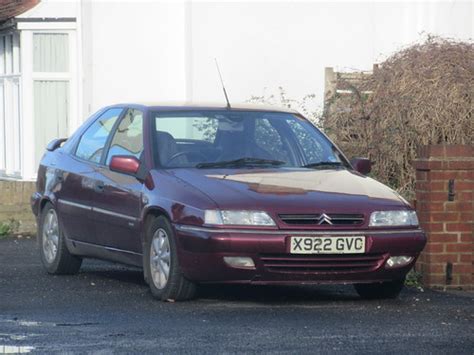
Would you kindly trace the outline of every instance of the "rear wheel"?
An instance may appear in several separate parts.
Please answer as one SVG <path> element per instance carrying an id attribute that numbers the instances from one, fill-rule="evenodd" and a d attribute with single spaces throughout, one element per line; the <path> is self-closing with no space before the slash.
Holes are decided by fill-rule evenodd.
<path id="1" fill-rule="evenodd" d="M 404 279 L 400 280 L 396 280 L 387 282 L 376 283 L 362 284 L 355 284 L 354 286 L 357 292 L 362 298 L 367 299 L 394 299 L 398 297 L 404 286 Z"/>
<path id="2" fill-rule="evenodd" d="M 144 266 L 145 278 L 149 284 L 151 292 L 154 297 L 164 301 L 169 300 L 175 300 L 179 301 L 191 299 L 195 296 L 196 288 L 194 283 L 186 279 L 181 273 L 178 261 L 176 240 L 173 231 L 169 222 L 165 217 L 160 216 L 154 219 L 150 224 L 147 231 L 144 255 Z"/>
<path id="3" fill-rule="evenodd" d="M 61 230 L 57 214 L 52 204 L 48 202 L 44 207 L 41 213 L 40 222 L 38 226 L 38 238 L 40 254 L 42 263 L 49 274 L 74 274 L 78 272 L 82 262 L 82 258 L 72 255 L 68 250 L 65 242 L 65 238 Z"/>

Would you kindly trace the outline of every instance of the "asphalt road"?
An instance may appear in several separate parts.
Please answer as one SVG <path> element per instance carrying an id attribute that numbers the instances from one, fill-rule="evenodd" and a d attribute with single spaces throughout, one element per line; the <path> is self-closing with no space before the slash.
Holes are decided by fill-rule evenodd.
<path id="1" fill-rule="evenodd" d="M 72 353 L 255 353 L 408 353 L 431 353 L 474 354 L 474 294 L 466 292 L 449 293 L 411 289 L 404 291 L 399 300 L 362 301 L 350 286 L 278 287 L 208 286 L 200 288 L 199 300 L 179 303 L 165 303 L 153 300 L 139 270 L 105 262 L 86 260 L 79 275 L 73 276 L 51 276 L 42 271 L 34 240 L 6 238 L 0 241 L 0 352 L 25 350 L 41 353 L 61 352 Z"/>

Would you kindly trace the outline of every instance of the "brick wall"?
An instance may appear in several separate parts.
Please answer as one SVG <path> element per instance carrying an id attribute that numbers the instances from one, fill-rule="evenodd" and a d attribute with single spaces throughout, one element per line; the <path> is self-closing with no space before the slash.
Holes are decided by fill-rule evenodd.
<path id="1" fill-rule="evenodd" d="M 17 233 L 26 234 L 32 234 L 36 232 L 36 226 L 35 219 L 30 206 L 30 196 L 36 189 L 36 182 L 16 181 L 10 181 L 0 180 L 0 223 L 8 223 L 10 219 L 12 219 L 20 223 Z"/>
<path id="2" fill-rule="evenodd" d="M 18 15 L 30 9 L 40 2 L 40 0 L 0 0 L 0 22 L 1 22 Z"/>
<path id="3" fill-rule="evenodd" d="M 465 145 L 434 145 L 421 148 L 418 154 L 418 158 L 414 163 L 416 170 L 416 206 L 421 225 L 427 234 L 428 243 L 420 258 L 417 266 L 422 274 L 424 284 L 429 287 L 454 288 L 463 288 L 470 289 L 474 288 L 473 264 L 474 242 L 473 230 L 474 220 L 474 151 L 473 146 Z"/>

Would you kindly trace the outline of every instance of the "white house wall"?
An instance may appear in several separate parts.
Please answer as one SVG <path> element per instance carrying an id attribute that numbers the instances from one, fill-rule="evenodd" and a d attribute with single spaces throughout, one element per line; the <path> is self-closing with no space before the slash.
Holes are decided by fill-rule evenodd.
<path id="1" fill-rule="evenodd" d="M 78 63 L 82 77 L 81 85 L 79 115 L 84 118 L 102 106 L 123 101 L 158 101 L 179 100 L 210 101 L 223 100 L 213 58 L 218 58 L 231 99 L 238 102 L 245 101 L 252 95 L 274 92 L 278 86 L 283 86 L 291 97 L 298 98 L 311 93 L 316 95 L 318 105 L 322 105 L 324 86 L 324 67 L 331 66 L 341 69 L 370 70 L 373 63 L 378 62 L 394 51 L 419 39 L 422 32 L 464 39 L 472 38 L 474 7 L 471 1 L 434 1 L 430 2 L 344 1 L 183 1 L 43 0 L 40 4 L 20 17 L 77 17 L 79 55 L 81 59 Z"/>
<path id="2" fill-rule="evenodd" d="M 71 112 L 69 129 L 70 133 L 91 114 L 103 106 L 121 102 L 146 101 L 224 101 L 213 58 L 218 58 L 231 101 L 236 102 L 246 101 L 252 95 L 271 94 L 281 85 L 292 98 L 300 98 L 307 94 L 316 94 L 316 106 L 322 107 L 324 87 L 324 67 L 331 66 L 340 69 L 371 70 L 373 62 L 379 62 L 391 53 L 419 39 L 422 32 L 462 39 L 473 38 L 474 7 L 471 1 L 396 2 L 376 1 L 359 2 L 321 1 L 170 1 L 42 0 L 39 5 L 19 16 L 18 28 L 21 32 L 22 88 L 21 106 L 22 178 L 34 178 L 36 167 L 33 162 L 34 144 L 32 80 L 35 76 L 31 69 L 31 36 L 34 31 L 67 31 L 71 37 Z M 29 18 L 76 18 L 70 22 L 23 22 Z"/>
<path id="3" fill-rule="evenodd" d="M 40 4 L 19 17 L 24 18 L 67 18 L 72 17 L 77 18 L 78 59 L 77 64 L 81 81 L 81 89 L 77 100 L 81 102 L 78 112 L 84 119 L 101 107 L 119 102 L 185 100 L 184 45 L 184 35 L 185 1 L 91 1 L 43 0 Z"/>
<path id="4" fill-rule="evenodd" d="M 371 70 L 373 63 L 379 62 L 395 51 L 420 39 L 423 32 L 462 39 L 473 38 L 474 9 L 471 1 L 418 2 L 400 1 L 396 2 L 376 1 L 358 2 L 354 1 L 302 2 L 291 1 L 281 2 L 265 1 L 261 2 L 239 1 L 204 2 L 196 1 L 192 5 L 191 41 L 192 45 L 192 98 L 197 101 L 222 99 L 222 93 L 219 86 L 213 58 L 218 57 L 231 100 L 240 102 L 248 99 L 252 94 L 261 95 L 266 87 L 269 94 L 281 85 L 292 98 L 300 98 L 307 94 L 316 94 L 317 105 L 322 106 L 324 89 L 324 68 L 329 66 L 341 69 Z"/>
<path id="5" fill-rule="evenodd" d="M 140 2 L 93 2 L 85 5 L 82 22 L 82 34 L 84 66 L 84 84 L 85 90 L 84 95 L 86 112 L 91 113 L 103 106 L 119 102 L 142 101 L 164 101 L 185 99 L 184 42 L 184 2 Z"/>

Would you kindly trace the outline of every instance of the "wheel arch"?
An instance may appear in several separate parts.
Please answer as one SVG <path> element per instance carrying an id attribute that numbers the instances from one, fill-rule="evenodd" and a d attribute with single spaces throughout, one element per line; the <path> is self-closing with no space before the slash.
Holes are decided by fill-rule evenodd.
<path id="1" fill-rule="evenodd" d="M 37 217 L 37 228 L 38 226 L 37 234 L 39 233 L 39 229 L 41 225 L 41 221 L 44 208 L 45 208 L 48 203 L 51 204 L 54 209 L 57 210 L 57 205 L 56 200 L 53 196 L 47 195 L 43 195 L 39 201 L 38 204 L 38 213 L 36 219 Z M 59 223 L 61 223 L 59 217 L 58 215 L 58 219 Z"/>
<path id="2" fill-rule="evenodd" d="M 46 196 L 40 200 L 39 207 L 39 214 L 40 216 L 42 212 L 47 203 L 49 203 L 53 205 L 53 207 L 56 207 L 53 201 L 50 197 L 46 197 Z"/>
<path id="3" fill-rule="evenodd" d="M 152 219 L 162 216 L 166 217 L 169 221 L 171 223 L 172 221 L 170 217 L 170 216 L 166 210 L 158 206 L 149 206 L 144 212 L 142 220 L 143 222 L 144 230 L 146 229 Z"/>
<path id="4" fill-rule="evenodd" d="M 146 208 L 143 214 L 142 221 L 142 227 L 141 240 L 142 248 L 143 262 L 144 278 L 146 283 L 149 283 L 150 277 L 145 266 L 145 259 L 146 251 L 145 253 L 146 243 L 146 236 L 148 232 L 148 229 L 151 223 L 154 219 L 162 216 L 168 219 L 171 224 L 171 219 L 168 213 L 162 208 L 158 206 L 150 206 Z"/>

